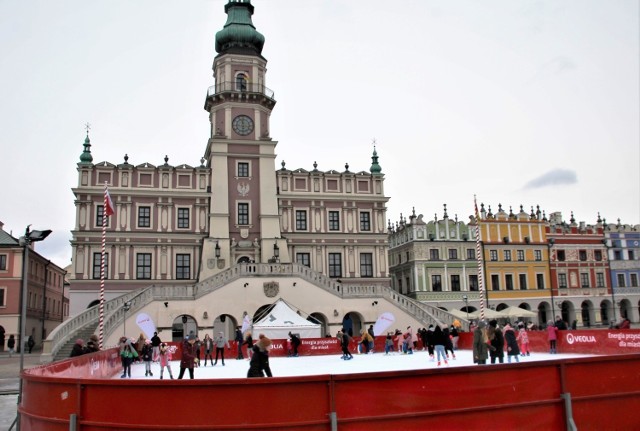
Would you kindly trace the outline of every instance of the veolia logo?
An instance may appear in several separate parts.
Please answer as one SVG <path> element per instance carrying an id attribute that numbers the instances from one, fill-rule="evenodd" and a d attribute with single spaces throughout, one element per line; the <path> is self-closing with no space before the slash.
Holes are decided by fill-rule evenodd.
<path id="1" fill-rule="evenodd" d="M 566 339 L 568 343 L 568 344 L 579 343 L 596 343 L 596 339 L 595 336 L 591 335 L 588 336 L 584 335 L 576 335 L 569 333 L 566 335 Z"/>

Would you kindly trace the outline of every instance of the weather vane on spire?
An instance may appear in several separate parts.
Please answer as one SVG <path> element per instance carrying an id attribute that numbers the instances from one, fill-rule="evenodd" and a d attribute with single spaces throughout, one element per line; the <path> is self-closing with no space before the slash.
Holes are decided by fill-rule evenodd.
<path id="1" fill-rule="evenodd" d="M 372 144 L 375 150 L 375 148 L 377 143 L 375 137 L 372 139 Z"/>
<path id="2" fill-rule="evenodd" d="M 87 135 L 88 135 L 91 127 L 90 123 L 87 122 L 85 125 L 85 127 Z"/>

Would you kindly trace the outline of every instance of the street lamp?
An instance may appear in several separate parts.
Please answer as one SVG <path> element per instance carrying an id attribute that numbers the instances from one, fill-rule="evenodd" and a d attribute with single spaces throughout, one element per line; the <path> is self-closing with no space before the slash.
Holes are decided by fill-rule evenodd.
<path id="1" fill-rule="evenodd" d="M 127 301 L 126 303 L 125 301 L 123 308 L 124 314 L 124 318 L 123 329 L 124 335 L 126 338 L 126 312 L 130 310 L 131 306 L 131 301 Z"/>
<path id="2" fill-rule="evenodd" d="M 20 337 L 19 341 L 20 351 L 20 363 L 19 368 L 20 372 L 19 391 L 17 401 L 18 407 L 21 402 L 23 385 L 22 374 L 24 367 L 24 341 L 26 337 L 27 299 L 28 283 L 27 284 L 29 259 L 28 257 L 30 245 L 34 242 L 42 241 L 51 234 L 51 230 L 38 231 L 38 230 L 30 231 L 30 224 L 25 228 L 25 235 L 19 238 L 19 245 L 24 247 L 23 264 L 22 290 L 20 298 L 21 310 L 19 318 L 20 322 Z M 20 415 L 18 413 L 15 421 L 18 431 L 20 428 Z"/>
<path id="3" fill-rule="evenodd" d="M 554 245 L 555 244 L 555 240 L 554 238 L 550 238 L 549 240 L 548 238 L 548 251 L 549 257 L 548 255 L 549 265 L 549 273 L 550 277 L 549 281 L 550 293 L 551 306 L 552 310 L 552 314 L 551 319 L 547 319 L 548 322 L 550 320 L 555 321 L 555 311 L 554 304 L 553 287 L 553 283 L 551 269 L 551 249 Z"/>
<path id="4" fill-rule="evenodd" d="M 273 257 L 275 262 L 278 262 L 280 253 L 279 251 L 279 247 L 278 247 L 277 243 L 274 243 L 273 250 L 274 254 Z"/>
<path id="5" fill-rule="evenodd" d="M 467 295 L 463 295 L 462 298 L 465 303 L 465 307 L 467 320 L 469 327 L 469 331 L 470 329 L 469 317 L 468 308 L 468 297 Z"/>

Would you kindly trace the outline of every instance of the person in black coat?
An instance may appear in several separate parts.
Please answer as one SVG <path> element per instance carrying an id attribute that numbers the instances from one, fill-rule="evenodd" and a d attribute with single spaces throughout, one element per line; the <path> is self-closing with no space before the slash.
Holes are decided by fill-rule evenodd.
<path id="1" fill-rule="evenodd" d="M 291 340 L 291 344 L 293 349 L 293 356 L 296 357 L 298 356 L 298 348 L 301 343 L 301 342 L 300 338 L 296 335 L 289 332 L 288 334 Z"/>
<path id="2" fill-rule="evenodd" d="M 73 357 L 80 356 L 86 353 L 86 350 L 84 346 L 84 340 L 78 338 L 72 348 L 72 350 L 69 357 Z"/>
<path id="3" fill-rule="evenodd" d="M 496 358 L 500 363 L 504 363 L 504 337 L 501 329 L 498 327 L 496 319 L 489 322 L 489 327 L 487 331 L 488 338 L 490 343 L 490 352 L 491 364 L 496 363 Z"/>
<path id="4" fill-rule="evenodd" d="M 250 367 L 247 374 L 247 377 L 264 377 L 266 372 L 266 377 L 272 377 L 272 373 L 269 364 L 269 353 L 272 343 L 270 339 L 264 335 L 260 333 L 258 342 L 252 347 L 253 353 L 250 362 Z"/>
<path id="5" fill-rule="evenodd" d="M 504 337 L 506 342 L 508 363 L 511 363 L 511 358 L 515 357 L 516 362 L 519 362 L 519 358 L 520 350 L 518 345 L 517 338 L 515 332 L 511 326 L 507 324 L 504 329 Z"/>

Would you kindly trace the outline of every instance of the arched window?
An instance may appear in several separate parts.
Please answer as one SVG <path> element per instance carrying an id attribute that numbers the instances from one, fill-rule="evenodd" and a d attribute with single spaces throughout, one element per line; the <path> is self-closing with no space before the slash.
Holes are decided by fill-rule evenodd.
<path id="1" fill-rule="evenodd" d="M 247 73 L 241 72 L 236 75 L 236 91 L 247 91 L 248 77 Z"/>

